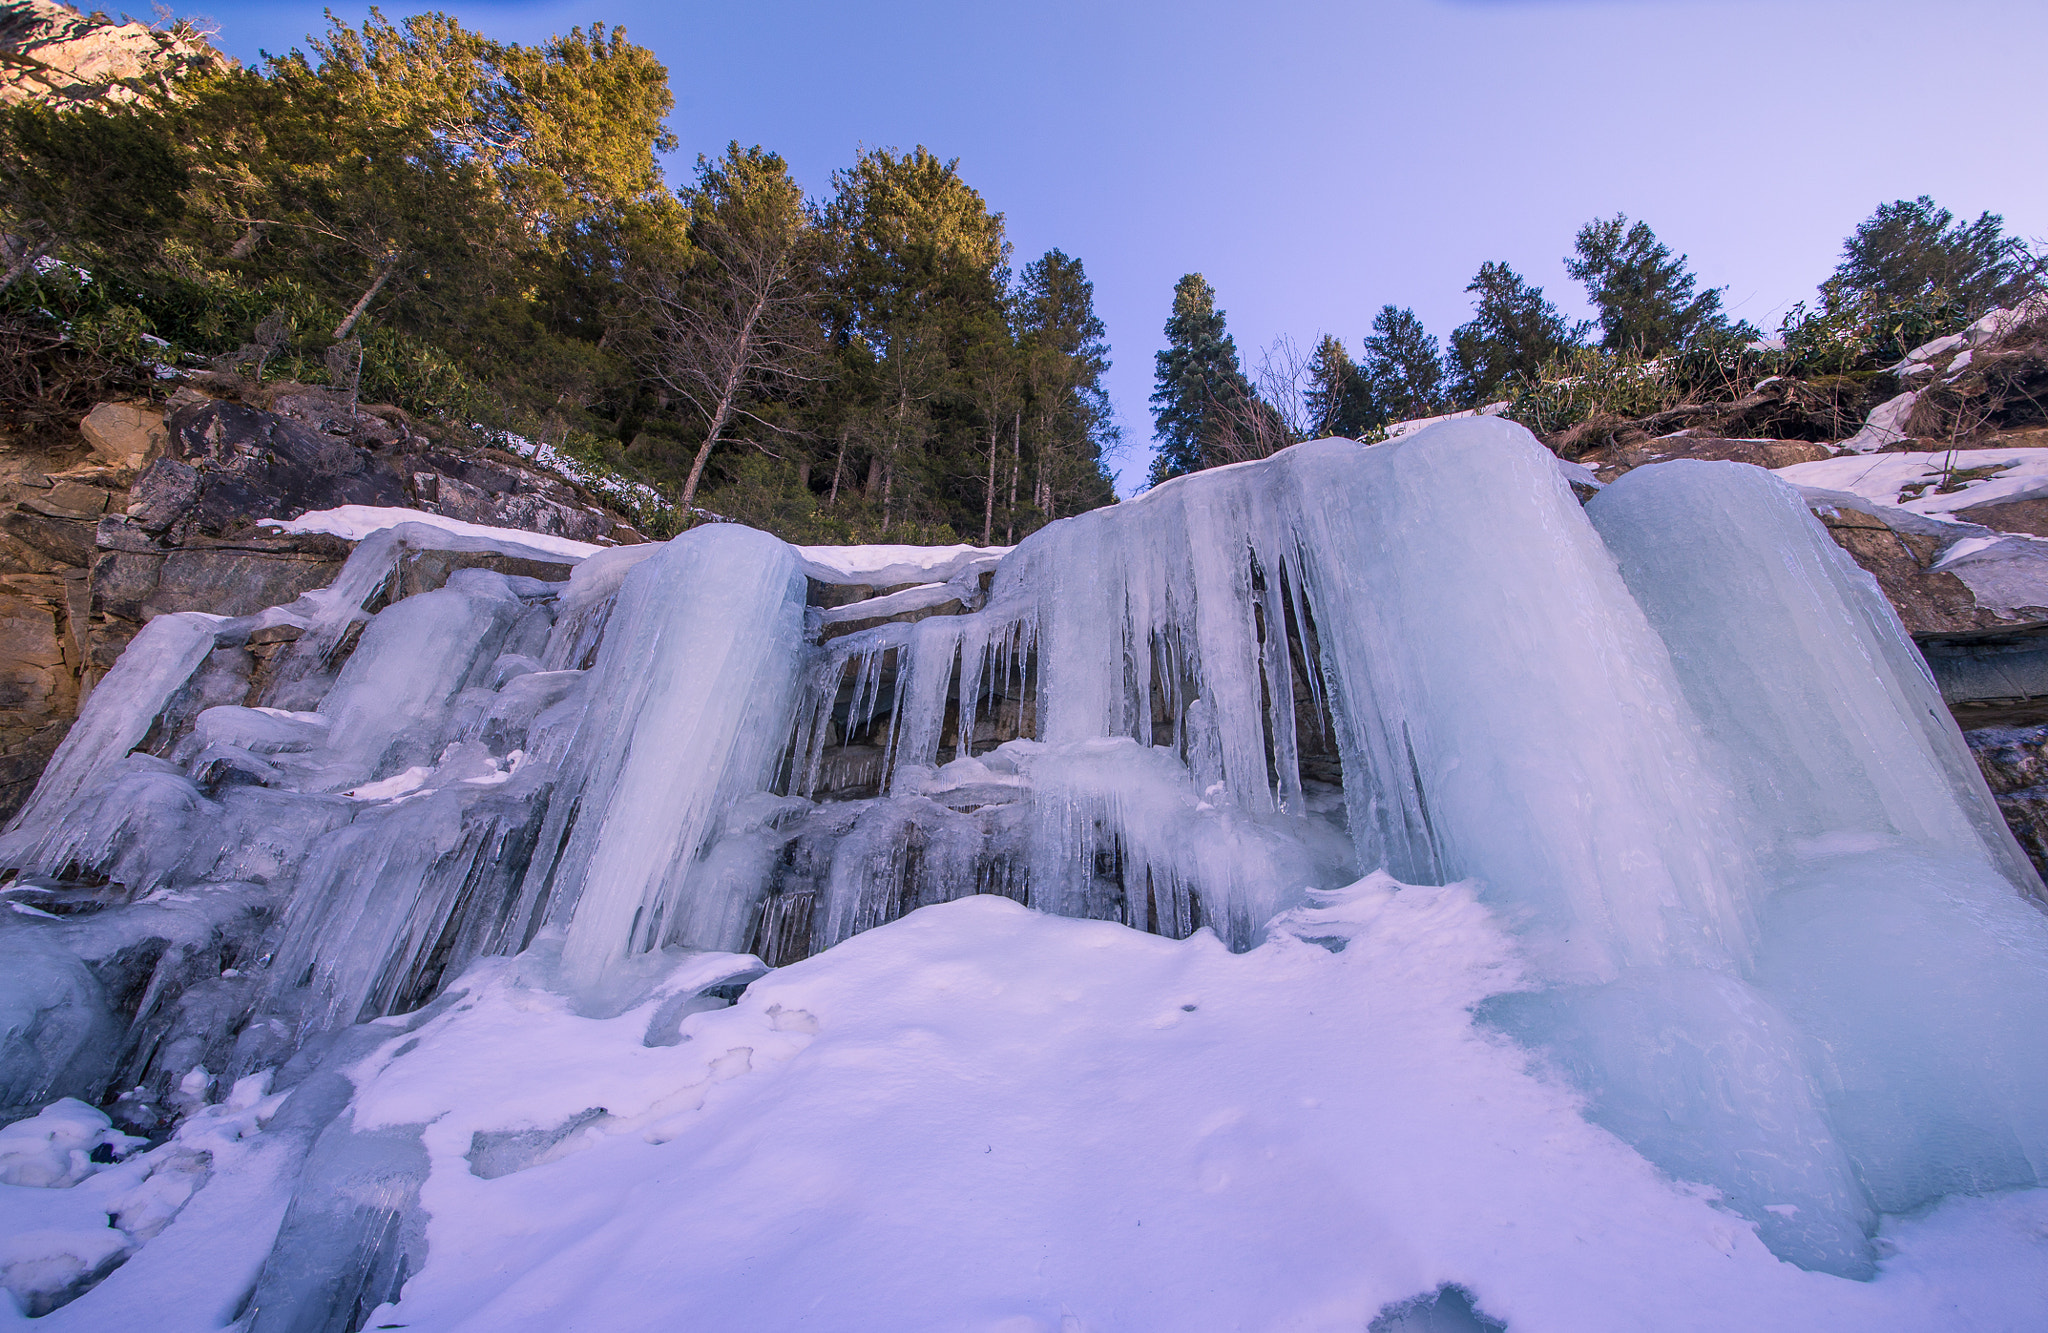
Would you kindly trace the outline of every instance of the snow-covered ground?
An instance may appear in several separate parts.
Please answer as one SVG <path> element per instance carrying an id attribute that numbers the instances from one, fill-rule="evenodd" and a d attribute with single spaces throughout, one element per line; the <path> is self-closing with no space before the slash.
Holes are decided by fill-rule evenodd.
<path id="1" fill-rule="evenodd" d="M 675 982 L 613 1017 L 579 1015 L 552 987 L 546 953 L 482 962 L 425 1024 L 390 1019 L 392 1037 L 352 1070 L 357 1134 L 418 1135 L 427 1152 L 425 1262 L 365 1327 L 502 1333 L 664 1329 L 1087 1330 L 1361 1329 L 1386 1305 L 1456 1283 L 1516 1333 L 1664 1330 L 2037 1330 L 2048 1325 L 2048 1190 L 1949 1201 L 1924 1217 L 1886 1222 L 1880 1275 L 1869 1284 L 1807 1272 L 1778 1260 L 1703 1188 L 1674 1183 L 1580 1114 L 1578 1099 L 1468 1013 L 1519 976 L 1514 943 L 1465 887 L 1403 888 L 1380 875 L 1281 918 L 1263 947 L 1233 956 L 1205 931 L 1182 943 L 979 897 L 926 909 L 756 982 L 734 1006 L 664 1023 L 662 998 L 733 969 L 717 954 L 683 958 Z M 69 1230 L 76 1252 L 125 1244 L 104 1221 L 110 1201 L 154 1178 L 160 1195 L 210 1167 L 214 1178 L 173 1225 L 92 1293 L 34 1326 L 99 1333 L 212 1329 L 252 1277 L 284 1201 L 257 1119 L 276 1108 L 251 1086 L 164 1147 L 67 1188 L 0 1188 L 12 1256 Z"/>
<path id="2" fill-rule="evenodd" d="M 1775 475 L 1797 486 L 1858 495 L 1877 503 L 1928 516 L 1948 516 L 1965 507 L 2048 496 L 2048 448 L 2013 448 L 1925 452 L 1901 452 L 1840 456 L 1775 469 Z M 1957 489 L 1943 492 L 1943 484 L 1958 484 Z"/>
<path id="3" fill-rule="evenodd" d="M 405 523 L 421 523 L 457 534 L 499 541 L 511 540 L 539 552 L 578 561 L 607 548 L 550 534 L 482 525 L 417 509 L 394 507 L 348 505 L 326 510 L 311 511 L 289 520 L 261 520 L 261 524 L 288 534 L 325 534 L 359 542 L 375 533 Z"/>

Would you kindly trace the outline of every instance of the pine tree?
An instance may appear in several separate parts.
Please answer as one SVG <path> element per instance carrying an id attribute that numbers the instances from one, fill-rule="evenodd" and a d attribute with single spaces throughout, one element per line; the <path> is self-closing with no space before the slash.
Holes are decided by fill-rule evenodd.
<path id="1" fill-rule="evenodd" d="M 1846 297 L 1872 299 L 1889 305 L 1956 302 L 1969 317 L 2018 300 L 2030 284 L 2040 282 L 2041 265 L 2021 239 L 2004 235 L 2002 216 L 1986 211 L 1973 222 L 1963 223 L 1924 194 L 1913 201 L 1899 200 L 1880 205 L 1843 245 L 1843 259 L 1827 287 L 1831 305 Z"/>
<path id="2" fill-rule="evenodd" d="M 1385 415 L 1375 400 L 1369 381 L 1338 339 L 1326 333 L 1319 342 L 1308 365 L 1308 385 L 1302 396 L 1308 414 L 1307 433 L 1310 438 L 1340 436 L 1356 438 L 1384 423 Z"/>
<path id="3" fill-rule="evenodd" d="M 1545 364 L 1581 342 L 1590 324 L 1568 322 L 1537 286 L 1528 283 L 1505 262 L 1485 262 L 1465 291 L 1477 294 L 1475 319 L 1453 331 L 1451 352 L 1456 377 L 1452 396 L 1469 407 L 1477 407 L 1499 397 L 1516 378 L 1534 379 Z"/>
<path id="4" fill-rule="evenodd" d="M 1753 338 L 1757 332 L 1747 324 L 1731 325 L 1721 305 L 1724 287 L 1698 292 L 1696 276 L 1687 269 L 1687 255 L 1673 255 L 1647 224 L 1618 213 L 1612 218 L 1592 220 L 1579 230 L 1575 242 L 1576 256 L 1564 259 L 1566 271 L 1584 285 L 1598 311 L 1605 349 L 1650 357 L 1706 339 Z"/>
<path id="5" fill-rule="evenodd" d="M 1361 370 L 1370 387 L 1371 398 L 1389 422 L 1436 415 L 1444 410 L 1446 368 L 1436 338 L 1428 333 L 1412 309 L 1383 306 L 1372 322 L 1372 333 L 1365 341 L 1365 357 Z"/>
<path id="6" fill-rule="evenodd" d="M 1226 413 L 1255 399 L 1222 313 L 1215 308 L 1215 291 L 1200 273 L 1186 274 L 1176 285 L 1172 312 L 1164 327 L 1169 346 L 1155 356 L 1155 389 L 1150 397 L 1157 441 L 1147 484 L 1154 484 L 1210 466 L 1209 454 Z"/>
<path id="7" fill-rule="evenodd" d="M 1030 507 L 1040 522 L 1113 501 L 1115 485 L 1103 467 L 1104 457 L 1118 445 L 1120 434 L 1103 379 L 1110 366 L 1105 327 L 1093 309 L 1093 287 L 1080 260 L 1055 249 L 1024 267 L 1016 298 L 1019 339 L 1026 358 L 1028 408 L 1014 426 L 1012 464 L 1007 487 L 1005 542 L 1015 540 L 1021 521 L 1018 493 L 1027 465 L 1031 471 Z M 1028 460 L 1024 454 L 1027 430 L 1031 449 Z"/>

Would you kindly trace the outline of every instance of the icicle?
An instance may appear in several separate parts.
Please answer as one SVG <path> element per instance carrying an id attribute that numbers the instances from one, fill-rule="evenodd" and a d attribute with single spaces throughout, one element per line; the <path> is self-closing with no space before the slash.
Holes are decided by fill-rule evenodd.
<path id="1" fill-rule="evenodd" d="M 596 666 L 587 727 L 563 792 L 585 812 L 570 833 L 558 867 L 535 865 L 528 876 L 549 875 L 576 897 L 563 954 L 564 972 L 582 985 L 596 985 L 610 966 L 628 954 L 665 944 L 679 895 L 688 889 L 691 867 L 725 802 L 766 786 L 789 732 L 806 586 L 791 548 L 764 534 L 733 525 L 713 525 L 689 532 L 634 569 L 625 580 Z M 566 823 L 567 811 L 550 811 L 551 825 Z"/>

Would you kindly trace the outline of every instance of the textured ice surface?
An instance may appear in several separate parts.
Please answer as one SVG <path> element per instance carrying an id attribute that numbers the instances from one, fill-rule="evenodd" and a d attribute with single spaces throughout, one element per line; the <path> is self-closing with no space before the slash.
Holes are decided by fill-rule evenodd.
<path id="1" fill-rule="evenodd" d="M 1641 468 L 1583 509 L 1550 455 L 1512 423 L 1476 417 L 1369 448 L 1333 439 L 1176 481 L 1000 549 L 803 551 L 733 524 L 588 556 L 553 584 L 490 567 L 542 558 L 517 535 L 400 522 L 368 534 L 330 588 L 242 621 L 160 617 L 102 686 L 0 855 L 21 876 L 0 888 L 0 1082 L 15 1117 L 72 1095 L 155 1137 L 230 1118 L 252 1141 L 185 1175 L 197 1192 L 56 1274 L 51 1320 L 136 1328 L 176 1289 L 197 1326 L 612 1327 L 683 1321 L 775 1327 L 855 1290 L 904 1327 L 1342 1325 L 1470 1306 L 1513 1327 L 1930 1327 L 1959 1298 L 1985 1328 L 2039 1322 L 2039 1242 L 1997 1242 L 1997 1282 L 1949 1254 L 1893 1282 L 1913 1238 L 2037 1226 L 2038 1202 L 1984 1204 L 1917 1231 L 1894 1219 L 1949 1195 L 2035 1186 L 2047 1157 L 2048 1068 L 2031 1022 L 2048 1004 L 2038 893 L 1895 617 L 1783 486 L 1734 464 Z M 836 621 L 945 610 L 820 641 L 813 582 L 883 590 Z M 221 1110 L 255 1077 L 268 1110 Z M 299 636 L 258 653 L 248 636 L 283 625 Z"/>
<path id="2" fill-rule="evenodd" d="M 374 534 L 408 522 L 431 526 L 458 535 L 486 540 L 502 547 L 525 547 L 538 558 L 584 558 L 606 548 L 549 534 L 477 524 L 425 511 L 392 507 L 349 505 L 327 510 L 311 511 L 289 520 L 262 520 L 263 525 L 296 534 L 327 534 L 359 542 Z"/>

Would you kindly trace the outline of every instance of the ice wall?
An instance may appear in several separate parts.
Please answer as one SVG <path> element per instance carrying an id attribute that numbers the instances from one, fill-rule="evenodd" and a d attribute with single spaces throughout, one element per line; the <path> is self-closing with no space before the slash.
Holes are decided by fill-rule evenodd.
<path id="1" fill-rule="evenodd" d="M 0 916 L 0 1084 L 14 1107 L 122 1088 L 132 1124 L 166 1113 L 195 1067 L 230 1077 L 317 1066 L 337 1030 L 429 1005 L 479 959 L 546 948 L 555 984 L 593 1012 L 619 1012 L 678 950 L 751 951 L 779 965 L 936 902 L 993 892 L 1054 913 L 1255 948 L 1275 915 L 1382 867 L 1407 883 L 1467 882 L 1517 935 L 1530 983 L 1483 1012 L 1584 1093 L 1589 1114 L 1676 1177 L 1709 1183 L 1785 1257 L 1838 1274 L 1868 1273 L 1874 1219 L 1951 1191 L 2034 1183 L 2048 1159 L 2048 1069 L 2026 1019 L 2048 1003 L 2048 921 L 2024 895 L 2039 893 L 1891 610 L 1783 487 L 1753 468 L 1687 463 L 1639 470 L 1582 508 L 1546 451 L 1511 422 L 1478 417 L 1370 447 L 1331 439 L 1163 484 L 1136 500 L 1053 524 L 1011 551 L 803 550 L 732 524 L 578 559 L 502 538 L 401 523 L 362 542 L 332 588 L 244 620 L 169 615 L 151 623 L 101 687 L 0 850 L 17 910 Z M 145 912 L 170 901 L 206 904 L 169 949 Z"/>

